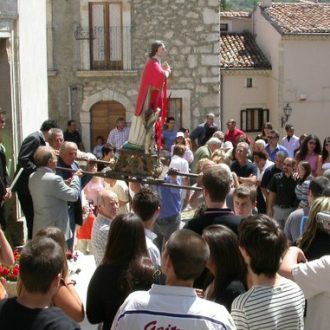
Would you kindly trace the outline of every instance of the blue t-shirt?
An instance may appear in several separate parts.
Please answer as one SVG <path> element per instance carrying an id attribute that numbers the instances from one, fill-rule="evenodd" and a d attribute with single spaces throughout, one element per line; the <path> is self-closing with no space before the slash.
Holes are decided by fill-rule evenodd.
<path id="1" fill-rule="evenodd" d="M 165 218 L 177 215 L 181 212 L 181 189 L 159 186 L 157 186 L 157 190 L 160 198 L 160 213 L 159 218 Z M 167 176 L 163 179 L 167 183 L 182 185 L 182 181 L 181 177 L 178 177 L 174 180 L 173 178 Z"/>
<path id="2" fill-rule="evenodd" d="M 166 149 L 166 150 L 171 151 L 171 147 L 174 143 L 176 138 L 177 131 L 175 129 L 174 131 L 164 130 L 163 133 L 163 143 Z"/>

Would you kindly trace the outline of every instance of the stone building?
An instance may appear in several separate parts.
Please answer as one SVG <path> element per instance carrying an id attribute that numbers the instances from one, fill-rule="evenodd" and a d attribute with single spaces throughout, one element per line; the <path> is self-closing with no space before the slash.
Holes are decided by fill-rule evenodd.
<path id="1" fill-rule="evenodd" d="M 67 120 L 72 118 L 79 121 L 84 144 L 90 150 L 97 136 L 102 135 L 106 140 L 109 130 L 115 126 L 116 117 L 123 116 L 129 122 L 134 110 L 141 74 L 151 42 L 156 39 L 164 40 L 168 51 L 166 60 L 172 68 L 172 73 L 169 79 L 169 113 L 176 118 L 178 126 L 193 128 L 201 121 L 207 112 L 214 112 L 219 120 L 219 107 L 220 103 L 219 90 L 220 83 L 219 52 L 219 0 L 131 0 L 90 2 L 86 0 L 75 1 L 55 0 L 48 0 L 47 5 L 49 112 L 64 128 Z"/>

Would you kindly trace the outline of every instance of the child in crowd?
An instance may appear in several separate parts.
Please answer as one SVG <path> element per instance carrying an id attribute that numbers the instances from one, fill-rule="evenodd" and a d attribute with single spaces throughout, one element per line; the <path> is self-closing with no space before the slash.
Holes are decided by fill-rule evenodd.
<path id="1" fill-rule="evenodd" d="M 98 158 L 96 159 L 101 159 L 102 157 L 102 149 L 104 145 L 104 140 L 102 136 L 97 136 L 96 140 L 96 144 L 94 148 L 93 149 L 93 154 Z"/>
<path id="2" fill-rule="evenodd" d="M 59 290 L 65 258 L 62 247 L 52 239 L 47 237 L 32 239 L 23 249 L 20 256 L 20 276 L 24 289 L 19 297 L 15 297 L 4 300 L 0 302 L 0 321 L 1 329 L 9 329 L 44 330 L 48 329 L 67 330 L 76 330 L 81 329 L 79 325 L 70 319 L 65 314 L 60 308 L 50 307 L 52 300 Z M 66 283 L 67 287 L 72 284 Z"/>
<path id="3" fill-rule="evenodd" d="M 248 216 L 253 214 L 256 208 L 257 203 L 256 202 L 256 191 L 255 187 L 250 185 L 244 184 L 242 184 L 235 189 L 233 193 L 233 198 L 234 210 L 235 214 L 244 217 Z"/>

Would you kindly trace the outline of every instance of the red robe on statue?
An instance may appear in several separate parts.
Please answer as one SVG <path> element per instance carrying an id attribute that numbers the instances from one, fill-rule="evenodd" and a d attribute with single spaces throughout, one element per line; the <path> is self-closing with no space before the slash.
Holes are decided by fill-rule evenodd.
<path id="1" fill-rule="evenodd" d="M 143 71 L 138 94 L 136 106 L 135 115 L 138 116 L 142 115 L 143 111 L 150 109 L 156 110 L 157 107 L 161 109 L 160 121 L 156 122 L 155 126 L 156 138 L 157 145 L 159 150 L 161 150 L 162 142 L 162 127 L 166 121 L 167 113 L 167 78 L 166 74 L 168 71 L 163 69 L 159 61 L 155 58 L 152 58 L 147 61 Z"/>

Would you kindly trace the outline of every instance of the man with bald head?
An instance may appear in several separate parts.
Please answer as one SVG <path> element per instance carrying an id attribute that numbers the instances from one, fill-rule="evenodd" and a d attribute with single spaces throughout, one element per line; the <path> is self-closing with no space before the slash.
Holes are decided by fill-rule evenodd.
<path id="1" fill-rule="evenodd" d="M 118 197 L 115 193 L 109 190 L 104 190 L 99 192 L 97 200 L 98 214 L 93 224 L 91 240 L 92 251 L 94 255 L 97 267 L 101 262 L 103 258 L 107 242 L 109 230 L 113 219 L 117 216 L 119 205 Z"/>
<path id="2" fill-rule="evenodd" d="M 22 167 L 23 170 L 16 183 L 13 189 L 17 194 L 21 207 L 25 217 L 28 231 L 28 239 L 32 239 L 33 217 L 34 212 L 33 209 L 33 205 L 31 195 L 28 189 L 28 183 L 30 174 L 36 170 L 36 165 L 33 160 L 33 156 L 35 152 L 39 146 L 45 146 L 48 139 L 48 134 L 50 129 L 58 126 L 54 120 L 47 120 L 42 123 L 39 131 L 34 132 L 27 136 L 23 141 L 18 154 L 16 173 L 18 173 Z"/>
<path id="3" fill-rule="evenodd" d="M 28 187 L 31 193 L 34 209 L 33 237 L 39 229 L 51 226 L 57 227 L 61 229 L 68 240 L 74 233 L 70 233 L 69 220 L 69 216 L 67 206 L 67 202 L 72 202 L 77 201 L 80 193 L 80 183 L 79 172 L 73 173 L 72 179 L 69 184 L 65 183 L 62 177 L 55 174 L 55 169 L 57 161 L 57 158 L 54 151 L 49 146 L 39 146 L 34 155 L 34 162 L 38 169 L 30 175 Z"/>
<path id="4" fill-rule="evenodd" d="M 66 168 L 74 171 L 68 171 L 60 169 L 56 169 L 56 173 L 62 177 L 66 182 L 70 182 L 73 173 L 79 169 L 79 164 L 75 160 L 77 156 L 78 146 L 73 142 L 64 141 L 59 150 L 59 156 L 57 166 L 59 167 Z M 68 203 L 69 214 L 70 220 L 70 227 L 72 232 L 75 233 L 75 224 L 82 225 L 83 220 L 82 215 L 81 190 L 85 187 L 87 183 L 91 180 L 92 176 L 88 175 L 81 176 L 80 184 L 81 188 L 79 196 L 77 201 Z M 74 237 L 67 242 L 69 250 L 73 250 Z"/>

